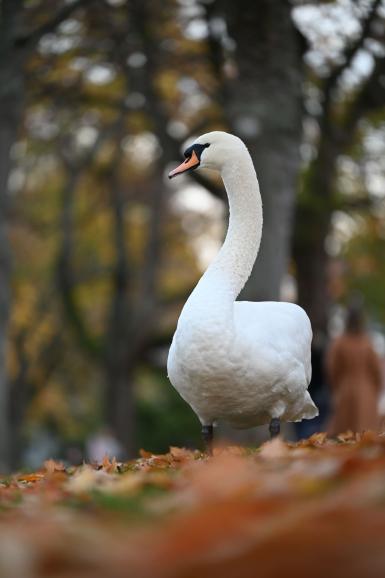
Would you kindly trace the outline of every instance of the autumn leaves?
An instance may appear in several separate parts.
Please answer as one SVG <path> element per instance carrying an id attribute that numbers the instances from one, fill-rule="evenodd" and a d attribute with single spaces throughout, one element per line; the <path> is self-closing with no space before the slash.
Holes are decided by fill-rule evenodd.
<path id="1" fill-rule="evenodd" d="M 139 459 L 124 464 L 107 458 L 100 464 L 68 467 L 49 459 L 38 472 L 12 476 L 0 481 L 1 516 L 0 521 L 0 577 L 16 576 L 117 578 L 131 576 L 147 578 L 154 577 L 212 578 L 213 572 L 222 578 L 254 576 L 254 569 L 259 568 L 258 576 L 274 578 L 285 571 L 285 577 L 310 575 L 314 578 L 337 575 L 343 564 L 346 577 L 381 577 L 385 535 L 385 437 L 368 432 L 364 434 L 342 434 L 338 440 L 329 440 L 322 433 L 296 444 L 288 444 L 277 438 L 256 450 L 233 447 L 218 449 L 210 460 L 198 452 L 172 447 L 167 454 L 157 456 L 143 450 Z M 12 536 L 12 549 L 5 548 Z"/>

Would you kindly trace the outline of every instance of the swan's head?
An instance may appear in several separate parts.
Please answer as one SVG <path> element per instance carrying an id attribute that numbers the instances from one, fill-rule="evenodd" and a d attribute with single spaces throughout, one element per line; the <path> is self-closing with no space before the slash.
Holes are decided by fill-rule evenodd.
<path id="1" fill-rule="evenodd" d="M 184 151 L 185 161 L 169 173 L 169 179 L 178 175 L 199 168 L 197 167 L 213 169 L 221 172 L 225 166 L 234 162 L 234 158 L 240 150 L 245 149 L 245 146 L 239 138 L 231 134 L 220 131 L 213 131 L 200 136 L 195 142 Z"/>

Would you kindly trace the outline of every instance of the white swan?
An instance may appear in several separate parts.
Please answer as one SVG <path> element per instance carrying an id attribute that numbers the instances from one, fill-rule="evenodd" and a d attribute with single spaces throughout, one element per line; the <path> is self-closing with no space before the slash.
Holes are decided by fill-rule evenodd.
<path id="1" fill-rule="evenodd" d="M 250 274 L 259 249 L 262 232 L 262 202 L 253 162 L 244 143 L 236 136 L 224 132 L 214 131 L 201 136 L 184 153 L 186 161 L 168 174 L 170 178 L 199 166 L 220 171 L 227 192 L 230 209 L 229 227 L 225 241 L 220 251 L 200 280 L 187 301 L 181 313 L 169 353 L 167 369 L 171 383 L 194 410 L 201 422 L 203 435 L 210 451 L 214 424 L 221 420 L 236 428 L 246 428 L 269 423 L 271 435 L 279 433 L 279 420 L 298 421 L 315 417 L 318 411 L 307 390 L 311 375 L 310 349 L 312 336 L 311 324 L 304 310 L 292 303 L 272 302 L 235 302 Z"/>

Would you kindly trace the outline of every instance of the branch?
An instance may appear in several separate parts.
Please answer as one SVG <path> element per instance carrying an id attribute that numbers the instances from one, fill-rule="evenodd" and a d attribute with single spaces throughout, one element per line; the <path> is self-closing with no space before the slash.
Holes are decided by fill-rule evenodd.
<path id="1" fill-rule="evenodd" d="M 56 281 L 58 292 L 61 298 L 64 311 L 71 326 L 74 330 L 79 342 L 88 353 L 93 357 L 98 356 L 100 348 L 98 344 L 89 331 L 86 325 L 75 298 L 74 287 L 75 286 L 71 264 L 73 250 L 73 217 L 72 213 L 73 207 L 73 193 L 80 176 L 80 170 L 77 173 L 70 176 L 62 192 L 62 201 L 63 205 L 62 210 L 61 226 L 62 232 L 62 241 L 56 263 Z"/>
<path id="2" fill-rule="evenodd" d="M 67 167 L 68 178 L 61 193 L 62 201 L 61 229 L 62 235 L 62 240 L 56 264 L 57 285 L 67 317 L 81 344 L 92 357 L 97 357 L 100 353 L 101 347 L 99 343 L 91 334 L 87 327 L 77 303 L 74 292 L 75 282 L 71 265 L 73 250 L 73 206 L 75 189 L 84 171 L 89 165 L 104 142 L 122 123 L 119 115 L 117 119 L 102 131 L 100 133 L 94 144 L 80 162 L 70 162 L 66 155 L 62 155 L 63 161 Z"/>
<path id="3" fill-rule="evenodd" d="M 385 73 L 385 58 L 377 58 L 371 74 L 364 83 L 352 104 L 348 108 L 342 126 L 342 141 L 345 145 L 349 143 L 360 120 L 366 115 L 376 111 L 377 109 L 384 108 L 385 98 L 385 87 L 382 80 Z"/>
<path id="4" fill-rule="evenodd" d="M 127 319 L 129 315 L 128 291 L 129 287 L 129 262 L 126 244 L 125 225 L 125 209 L 126 201 L 123 189 L 123 184 L 121 178 L 121 163 L 123 153 L 120 144 L 121 139 L 124 133 L 124 123 L 122 122 L 119 128 L 119 133 L 115 147 L 115 151 L 112 163 L 112 172 L 110 180 L 111 208 L 114 226 L 113 243 L 115 254 L 115 262 L 113 266 L 112 280 L 113 282 L 113 292 L 110 305 L 110 315 L 106 345 L 113 358 L 116 354 L 116 349 L 119 343 L 128 340 L 123 338 L 123 334 L 126 338 L 129 333 Z"/>
<path id="5" fill-rule="evenodd" d="M 59 363 L 63 349 L 63 339 L 61 327 L 57 326 L 54 333 L 48 342 L 44 342 L 33 359 L 31 359 L 31 353 L 28 348 L 28 344 L 39 323 L 44 323 L 44 319 L 49 316 L 49 308 L 52 297 L 51 291 L 41 293 L 33 313 L 33 317 L 28 326 L 23 326 L 17 330 L 10 333 L 10 340 L 13 346 L 13 351 L 17 361 L 17 372 L 10 382 L 11 387 L 10 408 L 12 419 L 15 424 L 20 424 L 24 418 L 32 397 L 45 386 L 51 375 Z"/>
<path id="6" fill-rule="evenodd" d="M 53 32 L 58 26 L 78 9 L 88 5 L 96 0 L 75 0 L 71 3 L 67 3 L 62 6 L 53 17 L 37 28 L 29 33 L 16 37 L 14 43 L 15 48 L 26 50 L 34 48 L 41 38 L 46 34 Z"/>
<path id="7" fill-rule="evenodd" d="M 355 198 L 351 199 L 344 197 L 340 197 L 336 200 L 335 205 L 335 209 L 338 209 L 348 211 L 353 211 L 351 212 L 357 211 L 361 212 L 366 211 L 372 208 L 374 204 L 374 200 L 367 196 L 365 197 Z"/>
<path id="8" fill-rule="evenodd" d="M 217 3 L 199 2 L 200 7 L 203 9 L 208 30 L 207 43 L 209 61 L 216 83 L 215 93 L 213 97 L 216 102 L 221 105 L 222 110 L 223 110 L 226 98 L 226 82 L 224 74 L 224 68 L 225 60 L 223 47 L 221 42 L 217 35 L 215 34 L 212 21 L 216 14 Z"/>
<path id="9" fill-rule="evenodd" d="M 73 106 L 75 107 L 84 106 L 88 108 L 93 107 L 107 108 L 113 110 L 127 109 L 127 107 L 120 98 L 108 95 L 103 95 L 96 93 L 88 93 L 79 89 L 78 85 L 74 83 L 68 86 L 64 86 L 53 82 L 48 82 L 38 87 L 34 82 L 29 89 L 30 98 L 38 100 L 48 98 L 54 98 L 57 105 Z"/>
<path id="10" fill-rule="evenodd" d="M 324 84 L 324 93 L 323 100 L 324 116 L 328 116 L 330 108 L 331 98 L 332 93 L 343 72 L 350 66 L 355 56 L 362 47 L 369 34 L 372 23 L 376 15 L 381 0 L 374 0 L 366 16 L 361 23 L 361 34 L 351 43 L 346 46 L 343 56 L 343 62 L 335 67 L 331 72 Z"/>
<path id="11" fill-rule="evenodd" d="M 147 227 L 147 240 L 144 252 L 144 257 L 142 267 L 140 298 L 142 317 L 141 326 L 144 319 L 147 326 L 147 332 L 154 316 L 154 309 L 158 300 L 157 289 L 158 274 L 161 266 L 161 251 L 162 245 L 161 241 L 163 218 L 164 213 L 165 193 L 164 187 L 159 185 L 162 181 L 161 167 L 159 167 L 154 179 L 150 183 L 150 193 L 149 197 L 150 217 Z"/>
<path id="12" fill-rule="evenodd" d="M 169 119 L 162 104 L 161 99 L 154 85 L 154 81 L 159 65 L 158 61 L 159 57 L 159 48 L 153 36 L 148 29 L 148 23 L 149 17 L 145 3 L 139 0 L 132 0 L 130 8 L 131 15 L 131 19 L 139 36 L 142 50 L 147 55 L 147 73 L 142 79 L 143 86 L 141 88 L 142 92 L 146 94 L 147 98 L 147 112 L 152 119 L 154 124 L 154 130 L 160 141 L 165 152 L 165 157 L 168 161 L 180 157 L 180 149 L 182 142 L 171 137 L 168 132 L 168 125 Z M 222 199 L 225 197 L 222 188 L 218 186 L 210 180 L 195 171 L 190 174 L 193 180 L 205 188 L 215 196 Z M 194 132 L 206 129 L 208 124 L 205 120 L 196 127 L 194 127 Z"/>

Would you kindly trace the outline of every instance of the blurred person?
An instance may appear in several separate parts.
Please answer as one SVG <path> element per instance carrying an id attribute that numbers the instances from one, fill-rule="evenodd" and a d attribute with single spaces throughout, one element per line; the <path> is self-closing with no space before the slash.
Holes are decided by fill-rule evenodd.
<path id="1" fill-rule="evenodd" d="M 119 441 L 115 437 L 110 429 L 106 427 L 104 427 L 89 437 L 86 443 L 86 448 L 87 458 L 92 462 L 101 463 L 105 457 L 121 459 L 123 455 L 123 448 Z"/>
<path id="2" fill-rule="evenodd" d="M 344 333 L 331 344 L 326 359 L 326 368 L 331 388 L 333 412 L 328 427 L 328 434 L 333 435 L 349 430 L 356 432 L 367 430 L 378 430 L 380 426 L 380 416 L 378 410 L 378 403 L 382 385 L 382 371 L 381 360 L 374 350 L 369 336 L 366 330 L 364 317 L 362 311 L 356 308 L 351 308 L 348 312 Z"/>

